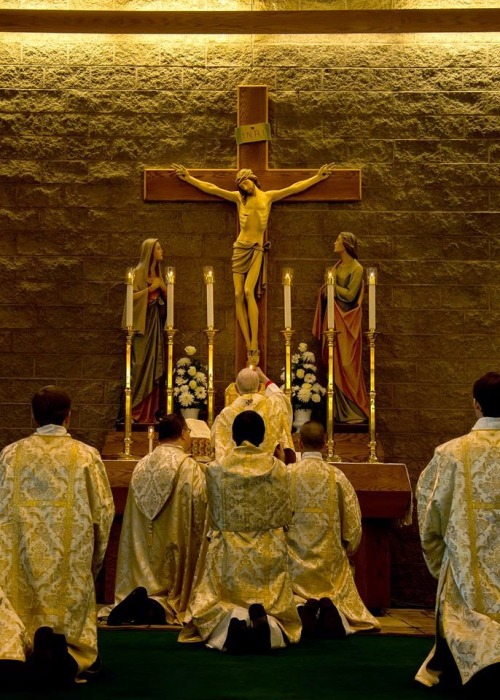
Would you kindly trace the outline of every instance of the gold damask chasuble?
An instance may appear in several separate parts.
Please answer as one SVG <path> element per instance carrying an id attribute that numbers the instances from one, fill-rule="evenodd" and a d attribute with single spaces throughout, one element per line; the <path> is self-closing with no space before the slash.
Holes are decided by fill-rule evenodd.
<path id="1" fill-rule="evenodd" d="M 458 438 L 438 447 L 431 462 L 421 475 L 417 487 L 419 525 L 425 559 L 431 573 L 439 579 L 436 608 L 440 621 L 440 634 L 444 636 L 458 666 L 464 684 L 483 667 L 500 662 L 500 582 L 499 578 L 500 544 L 499 512 L 500 508 L 500 418 L 481 418 L 468 435 Z M 417 675 L 428 679 L 433 675 L 427 665 L 432 656 L 432 651 Z M 483 425 L 496 425 L 497 429 L 482 429 Z"/>
<path id="2" fill-rule="evenodd" d="M 150 595 L 164 605 L 168 624 L 182 623 L 191 593 L 196 565 L 203 537 L 206 507 L 205 478 L 201 467 L 179 447 L 163 444 L 138 462 L 133 472 L 125 510 L 118 555 L 115 596 L 115 603 L 119 602 L 137 586 L 144 586 Z"/>
<path id="3" fill-rule="evenodd" d="M 5 447 L 0 457 L 0 585 L 31 639 L 38 626 L 47 625 L 66 636 L 70 653 L 76 658 L 80 671 L 91 665 L 97 656 L 94 580 L 103 561 L 114 511 L 112 496 L 104 466 L 96 450 L 68 436 L 35 435 Z"/>
<path id="4" fill-rule="evenodd" d="M 353 487 L 341 470 L 322 460 L 320 454 L 308 457 L 306 452 L 305 458 L 289 467 L 291 476 L 291 492 L 293 515 L 292 523 L 287 534 L 293 590 L 299 603 L 311 598 L 329 597 L 345 616 L 354 630 L 380 628 L 379 622 L 368 612 L 357 591 L 348 557 L 356 551 L 362 535 L 360 507 Z"/>
<path id="5" fill-rule="evenodd" d="M 236 448 L 232 436 L 232 427 L 234 420 L 238 414 L 245 410 L 254 410 L 263 418 L 266 430 L 264 441 L 261 446 L 264 451 L 273 455 L 278 442 L 285 448 L 295 450 L 291 433 L 292 409 L 289 401 L 284 393 L 274 387 L 275 391 L 266 390 L 265 396 L 259 393 L 239 396 L 231 405 L 223 409 L 213 424 L 211 435 L 212 443 L 215 453 L 215 461 L 221 463 L 232 448 Z"/>
<path id="6" fill-rule="evenodd" d="M 250 444 L 245 443 L 230 452 L 222 465 L 212 463 L 207 468 L 207 492 L 210 522 L 209 543 L 205 565 L 199 583 L 194 592 L 190 608 L 192 620 L 202 639 L 206 640 L 225 616 L 236 606 L 246 607 L 255 602 L 262 602 L 268 614 L 275 617 L 291 642 L 297 642 L 300 637 L 301 624 L 295 607 L 288 567 L 284 527 L 292 519 L 287 470 L 283 463 Z"/>

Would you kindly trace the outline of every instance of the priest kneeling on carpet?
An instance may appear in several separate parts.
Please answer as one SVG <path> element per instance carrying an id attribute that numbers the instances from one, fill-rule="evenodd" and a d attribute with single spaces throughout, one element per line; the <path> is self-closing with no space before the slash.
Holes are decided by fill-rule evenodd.
<path id="1" fill-rule="evenodd" d="M 190 429 L 182 416 L 171 414 L 164 417 L 158 427 L 159 446 L 138 462 L 132 474 L 119 545 L 115 593 L 115 607 L 109 613 L 107 625 L 182 624 L 191 593 L 197 561 L 203 538 L 206 508 L 205 477 L 201 466 L 188 454 L 191 447 Z"/>
<path id="2" fill-rule="evenodd" d="M 300 462 L 287 466 L 290 471 L 293 517 L 291 525 L 287 533 L 290 567 L 293 589 L 303 624 L 303 637 L 334 637 L 341 638 L 358 631 L 379 631 L 380 624 L 364 605 L 356 588 L 348 556 L 354 553 L 359 545 L 362 533 L 360 508 L 354 488 L 341 470 L 323 460 L 322 455 L 325 439 L 324 427 L 318 422 L 310 421 L 301 426 L 299 446 L 303 453 Z"/>
<path id="3" fill-rule="evenodd" d="M 236 447 L 227 454 L 220 464 L 213 462 L 206 467 L 207 492 L 210 526 L 208 551 L 200 580 L 194 591 L 189 608 L 191 623 L 180 632 L 179 641 L 205 641 L 209 647 L 234 653 L 265 652 L 300 640 L 301 624 L 294 601 L 288 568 L 285 529 L 292 517 L 287 469 L 284 463 L 259 447 L 264 440 L 265 428 L 263 418 L 253 410 L 242 411 L 234 420 L 232 434 Z"/>
<path id="4" fill-rule="evenodd" d="M 46 386 L 32 397 L 32 412 L 37 428 L 34 434 L 6 447 L 0 455 L 0 685 L 30 680 L 37 688 L 72 683 L 77 677 L 99 669 L 95 612 L 95 579 L 103 561 L 114 512 L 112 495 L 105 469 L 97 450 L 71 437 L 68 432 L 71 402 L 66 392 L 56 386 Z"/>

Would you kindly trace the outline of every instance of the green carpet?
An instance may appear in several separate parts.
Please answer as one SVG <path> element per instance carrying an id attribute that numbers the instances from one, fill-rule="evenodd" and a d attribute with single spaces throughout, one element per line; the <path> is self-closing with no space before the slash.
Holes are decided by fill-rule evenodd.
<path id="1" fill-rule="evenodd" d="M 100 653 L 105 667 L 100 678 L 65 692 L 53 693 L 50 697 L 72 700 L 102 700 L 117 697 L 121 699 L 207 700 L 356 700 L 367 698 L 371 700 L 425 700 L 431 694 L 433 699 L 455 697 L 437 689 L 429 690 L 414 683 L 413 676 L 432 645 L 432 639 L 419 637 L 355 636 L 343 641 L 313 641 L 264 656 L 236 657 L 207 649 L 201 645 L 187 645 L 176 643 L 177 633 L 172 631 L 106 631 L 100 633 Z M 0 692 L 2 698 L 25 700 L 48 696 L 29 692 L 5 693 Z"/>

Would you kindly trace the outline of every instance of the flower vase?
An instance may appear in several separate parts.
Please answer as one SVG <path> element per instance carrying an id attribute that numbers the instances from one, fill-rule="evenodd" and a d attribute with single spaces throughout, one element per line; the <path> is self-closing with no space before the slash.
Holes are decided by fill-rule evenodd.
<path id="1" fill-rule="evenodd" d="M 300 408 L 295 408 L 294 413 L 293 426 L 296 432 L 299 432 L 303 424 L 311 419 L 312 409 Z"/>
<path id="2" fill-rule="evenodd" d="M 200 407 L 191 407 L 189 408 L 181 408 L 180 411 L 181 415 L 186 419 L 190 418 L 193 419 L 198 419 L 198 416 L 200 411 Z"/>

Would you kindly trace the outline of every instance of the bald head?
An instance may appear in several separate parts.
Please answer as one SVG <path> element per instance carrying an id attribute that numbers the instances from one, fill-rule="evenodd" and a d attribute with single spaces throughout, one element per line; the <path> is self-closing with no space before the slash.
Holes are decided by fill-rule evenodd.
<path id="1" fill-rule="evenodd" d="M 321 451 L 325 443 L 325 434 L 323 426 L 321 423 L 314 421 L 308 421 L 302 425 L 299 435 L 303 447 L 305 451 Z"/>
<path id="2" fill-rule="evenodd" d="M 250 368 L 243 368 L 238 374 L 236 378 L 236 386 L 240 394 L 252 394 L 258 392 L 260 382 L 258 373 L 254 370 Z"/>

